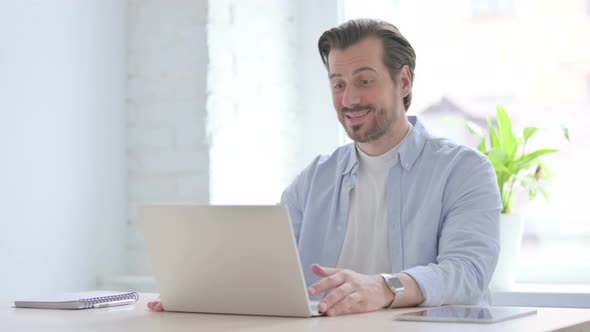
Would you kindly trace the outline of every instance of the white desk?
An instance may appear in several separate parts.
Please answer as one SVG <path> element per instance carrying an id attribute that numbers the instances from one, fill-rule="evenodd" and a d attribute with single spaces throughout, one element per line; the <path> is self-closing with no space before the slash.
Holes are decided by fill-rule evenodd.
<path id="1" fill-rule="evenodd" d="M 299 318 L 265 317 L 250 316 L 177 313 L 168 312 L 160 313 L 151 312 L 146 306 L 147 301 L 155 298 L 156 294 L 142 293 L 138 302 L 133 305 L 109 308 L 74 311 L 30 309 L 20 309 L 12 308 L 12 302 L 4 301 L 0 311 L 0 331 L 154 331 L 295 331 L 388 331 L 419 331 L 423 332 L 432 331 L 500 331 L 504 332 L 517 331 L 590 331 L 590 309 L 554 308 L 538 308 L 538 314 L 504 322 L 483 325 L 471 324 L 416 322 L 395 321 L 391 319 L 393 310 L 385 310 L 377 312 L 337 317 Z M 407 311 L 416 309 L 397 309 Z"/>

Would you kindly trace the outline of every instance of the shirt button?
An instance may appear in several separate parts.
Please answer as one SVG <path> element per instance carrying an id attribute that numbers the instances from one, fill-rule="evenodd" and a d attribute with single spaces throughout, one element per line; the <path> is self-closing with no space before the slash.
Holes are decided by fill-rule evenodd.
<path id="1" fill-rule="evenodd" d="M 406 163 L 405 166 L 407 168 L 409 168 L 410 164 L 409 166 L 409 163 Z"/>
<path id="2" fill-rule="evenodd" d="M 339 232 L 343 230 L 343 227 L 340 225 L 337 226 L 337 231 Z"/>

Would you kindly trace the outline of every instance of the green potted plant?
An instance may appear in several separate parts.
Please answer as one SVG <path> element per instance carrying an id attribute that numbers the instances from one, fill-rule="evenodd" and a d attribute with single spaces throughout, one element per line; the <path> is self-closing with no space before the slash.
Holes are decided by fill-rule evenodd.
<path id="1" fill-rule="evenodd" d="M 522 188 L 526 190 L 530 199 L 534 198 L 540 193 L 548 200 L 548 194 L 542 184 L 551 181 L 551 173 L 548 167 L 541 161 L 541 157 L 559 151 L 555 149 L 541 149 L 529 152 L 527 148 L 527 142 L 541 130 L 535 127 L 525 127 L 519 136 L 512 127 L 512 122 L 508 114 L 501 105 L 496 107 L 496 125 L 488 118 L 488 127 L 486 131 L 472 122 L 464 121 L 469 131 L 480 139 L 476 149 L 488 157 L 494 168 L 502 202 L 502 211 L 500 225 L 500 255 L 496 269 L 490 285 L 491 289 L 508 289 L 512 287 L 516 268 L 516 263 L 519 253 L 523 227 L 522 216 L 512 214 L 517 189 Z M 568 129 L 563 127 L 563 134 L 569 142 L 569 136 Z"/>
<path id="2" fill-rule="evenodd" d="M 488 117 L 488 124 L 487 133 L 480 127 L 473 123 L 465 121 L 468 130 L 480 139 L 477 149 L 489 158 L 495 170 L 503 206 L 502 214 L 511 213 L 514 203 L 515 191 L 519 185 L 527 190 L 530 199 L 534 199 L 539 192 L 548 200 L 548 195 L 542 185 L 540 180 L 551 181 L 551 174 L 547 166 L 541 162 L 541 157 L 559 151 L 555 149 L 542 149 L 530 152 L 526 151 L 527 144 L 530 138 L 540 131 L 537 127 L 527 127 L 523 129 L 522 136 L 517 135 L 512 128 L 512 122 L 509 116 L 502 106 L 498 105 L 496 112 L 496 127 Z M 569 136 L 567 128 L 563 128 L 564 137 L 569 141 Z"/>

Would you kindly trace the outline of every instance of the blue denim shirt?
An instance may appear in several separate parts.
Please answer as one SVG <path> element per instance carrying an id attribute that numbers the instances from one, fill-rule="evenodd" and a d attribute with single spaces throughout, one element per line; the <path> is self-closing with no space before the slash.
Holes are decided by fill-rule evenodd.
<path id="1" fill-rule="evenodd" d="M 499 250 L 499 219 L 502 206 L 493 167 L 484 155 L 467 147 L 455 144 L 447 140 L 431 136 L 415 117 L 409 117 L 414 128 L 401 145 L 391 165 L 386 192 L 389 247 L 393 273 L 404 272 L 414 278 L 421 290 L 424 297 L 423 306 L 436 306 L 444 304 L 478 304 L 487 302 L 485 294 L 497 261 Z M 295 235 L 306 282 L 308 286 L 320 280 L 311 271 L 311 264 L 316 263 L 329 267 L 335 267 L 342 248 L 347 227 L 350 191 L 355 187 L 358 163 L 353 143 L 337 148 L 330 156 L 318 156 L 283 192 L 281 203 L 287 205 Z"/>

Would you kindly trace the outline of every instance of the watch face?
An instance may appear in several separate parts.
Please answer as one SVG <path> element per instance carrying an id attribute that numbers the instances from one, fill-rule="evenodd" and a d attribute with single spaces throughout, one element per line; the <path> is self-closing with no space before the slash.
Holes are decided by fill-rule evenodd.
<path id="1" fill-rule="evenodd" d="M 402 288 L 404 287 L 399 278 L 395 277 L 391 278 L 389 278 L 388 281 L 393 288 L 398 289 Z"/>

